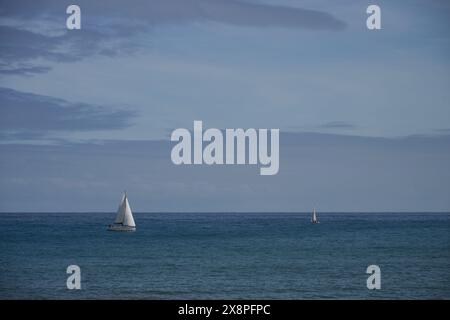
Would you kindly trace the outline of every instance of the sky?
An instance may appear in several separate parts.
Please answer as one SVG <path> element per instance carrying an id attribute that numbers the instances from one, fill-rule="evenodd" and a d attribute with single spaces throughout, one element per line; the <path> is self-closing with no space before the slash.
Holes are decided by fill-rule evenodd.
<path id="1" fill-rule="evenodd" d="M 450 4 L 446 1 L 375 1 L 381 7 L 382 29 L 374 31 L 366 29 L 366 8 L 374 1 L 214 0 L 118 1 L 2 1 L 0 5 L 0 195 L 0 211 L 114 211 L 124 189 L 128 190 L 132 209 L 144 212 L 184 211 L 310 211 L 314 206 L 323 211 L 448 211 L 450 207 L 450 71 Z M 206 128 L 280 128 L 280 170 L 276 176 L 260 176 L 256 166 L 175 166 L 170 160 L 170 133 L 177 128 L 192 128 L 194 120 L 202 120 Z M 81 30 L 66 30 L 66 7 L 74 2 L 81 7 Z"/>

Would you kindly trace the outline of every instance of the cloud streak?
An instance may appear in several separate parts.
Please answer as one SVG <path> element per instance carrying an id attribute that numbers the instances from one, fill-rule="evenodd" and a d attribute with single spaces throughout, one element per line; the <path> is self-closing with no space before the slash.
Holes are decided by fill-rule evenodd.
<path id="1" fill-rule="evenodd" d="M 49 62 L 75 62 L 94 55 L 115 56 L 119 54 L 132 52 L 136 49 L 136 45 L 130 43 L 123 29 L 114 29 L 104 32 L 94 29 L 89 29 L 81 33 L 64 31 L 62 35 L 48 35 L 9 26 L 0 25 L 0 63 L 0 74 L 30 75 L 48 72 L 51 68 L 48 66 L 36 65 L 35 61 L 38 60 Z M 129 25 L 128 29 L 132 29 Z"/>
<path id="2" fill-rule="evenodd" d="M 85 131 L 115 129 L 120 129 L 130 126 L 130 120 L 136 115 L 133 111 L 117 110 L 101 106 L 97 106 L 84 103 L 73 103 L 65 100 L 47 96 L 21 92 L 7 88 L 0 88 L 0 132 L 4 138 L 11 137 L 15 138 L 20 137 L 40 137 L 45 133 L 55 131 Z"/>
<path id="3" fill-rule="evenodd" d="M 72 2 L 47 0 L 38 2 L 13 1 L 2 3 L 0 14 L 0 74 L 28 75 L 42 73 L 49 70 L 49 66 L 31 66 L 25 68 L 17 64 L 41 58 L 45 61 L 56 62 L 75 62 L 94 55 L 114 56 L 122 53 L 129 54 L 139 49 L 138 36 L 150 32 L 154 26 L 164 24 L 179 24 L 195 22 L 215 22 L 240 26 L 261 27 L 281 27 L 317 30 L 342 30 L 347 25 L 327 12 L 282 6 L 274 6 L 238 0 L 179 0 L 151 1 L 137 0 L 130 5 L 124 1 L 113 0 L 109 1 L 78 1 L 77 3 L 82 9 L 82 30 L 69 32 L 65 28 L 65 8 Z M 26 28 L 29 23 L 34 28 Z"/>
<path id="4" fill-rule="evenodd" d="M 319 126 L 320 128 L 329 129 L 354 129 L 357 127 L 356 125 L 349 122 L 341 121 L 331 121 L 333 122 L 328 122 L 324 124 Z"/>
<path id="5" fill-rule="evenodd" d="M 342 30 L 347 24 L 329 13 L 323 11 L 276 5 L 271 5 L 240 0 L 167 0 L 163 1 L 157 0 L 135 0 L 132 5 L 121 0 L 96 1 L 80 0 L 76 2 L 85 14 L 92 15 L 96 18 L 108 16 L 132 21 L 136 19 L 153 25 L 164 23 L 181 23 L 199 21 L 215 21 L 223 23 L 247 26 L 268 26 L 289 27 L 311 29 Z M 20 1 L 8 2 L 4 4 L 0 16 L 28 18 L 38 16 L 45 16 L 52 15 L 65 17 L 64 12 L 66 7 L 73 2 L 69 1 L 59 1 L 51 0 L 36 2 Z"/>
<path id="6" fill-rule="evenodd" d="M 32 75 L 45 73 L 49 72 L 52 68 L 45 66 L 32 66 L 25 64 L 15 64 L 15 66 L 5 64 L 1 65 L 0 63 L 0 74 L 9 75 L 19 75 L 28 76 Z"/>

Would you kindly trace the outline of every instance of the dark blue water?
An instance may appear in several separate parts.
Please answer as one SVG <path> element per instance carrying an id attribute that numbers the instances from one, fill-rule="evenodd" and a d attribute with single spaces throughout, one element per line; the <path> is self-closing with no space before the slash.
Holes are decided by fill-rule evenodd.
<path id="1" fill-rule="evenodd" d="M 320 214 L 321 224 L 315 225 L 309 224 L 310 215 L 278 213 L 173 214 L 136 213 L 137 233 L 106 232 L 106 227 L 114 218 L 114 213 L 104 214 L 6 213 L 0 215 L 0 298 L 46 298 L 69 299 L 75 298 L 208 299 L 257 299 L 352 298 L 356 299 L 381 298 L 405 299 L 410 298 L 450 298 L 450 214 L 421 214 L 389 213 L 381 214 Z M 72 263 L 81 267 L 81 290 L 67 290 L 66 285 L 66 267 Z M 373 263 L 381 267 L 381 290 L 367 290 L 365 269 Z"/>

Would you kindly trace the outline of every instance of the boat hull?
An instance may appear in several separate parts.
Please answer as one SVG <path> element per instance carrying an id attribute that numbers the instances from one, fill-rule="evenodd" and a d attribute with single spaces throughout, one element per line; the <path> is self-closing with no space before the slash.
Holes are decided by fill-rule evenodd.
<path id="1" fill-rule="evenodd" d="M 136 227 L 120 225 L 110 225 L 107 230 L 110 231 L 127 232 L 132 232 L 136 231 Z"/>

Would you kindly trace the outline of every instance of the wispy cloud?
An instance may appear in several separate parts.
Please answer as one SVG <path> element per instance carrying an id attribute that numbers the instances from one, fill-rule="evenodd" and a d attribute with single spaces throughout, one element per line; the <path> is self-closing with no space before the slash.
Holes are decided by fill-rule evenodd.
<path id="1" fill-rule="evenodd" d="M 19 64 L 41 58 L 45 61 L 55 62 L 74 62 L 95 55 L 113 56 L 118 54 L 135 52 L 139 46 L 138 35 L 145 33 L 149 33 L 155 25 L 210 21 L 241 26 L 300 28 L 318 30 L 342 30 L 346 24 L 327 12 L 282 6 L 275 6 L 238 0 L 196 0 L 134 1 L 132 5 L 124 1 L 115 0 L 105 1 L 76 1 L 82 9 L 82 30 L 70 32 L 65 29 L 65 8 L 72 2 L 46 0 L 38 3 L 18 0 L 2 3 L 0 14 L 0 74 L 21 74 L 26 75 L 48 71 L 48 66 L 34 66 L 25 68 Z"/>
<path id="2" fill-rule="evenodd" d="M 36 60 L 50 62 L 73 62 L 81 60 L 94 55 L 114 56 L 124 52 L 133 52 L 137 45 L 128 43 L 125 45 L 129 40 L 125 35 L 122 29 L 109 29 L 105 32 L 94 29 L 89 29 L 82 32 L 69 32 L 65 30 L 62 35 L 50 35 L 35 32 L 10 26 L 0 25 L 0 62 L 0 74 L 8 75 L 6 74 L 27 75 L 47 72 L 52 69 L 49 66 L 40 64 L 36 65 Z"/>
<path id="3" fill-rule="evenodd" d="M 179 23 L 210 20 L 223 23 L 250 26 L 267 26 L 294 27 L 312 29 L 342 30 L 346 24 L 331 14 L 323 11 L 276 5 L 271 5 L 242 0 L 167 0 L 163 1 L 157 0 L 135 0 L 132 5 L 121 0 L 96 1 L 80 0 L 76 2 L 83 10 L 96 18 L 108 16 L 117 19 L 128 19 L 132 21 L 136 19 L 150 24 L 173 23 Z M 0 16 L 28 18 L 37 16 L 46 17 L 50 15 L 57 15 L 64 17 L 65 8 L 73 2 L 67 1 L 44 0 L 38 3 L 21 0 L 2 4 L 3 7 Z"/>
<path id="4" fill-rule="evenodd" d="M 9 75 L 22 75 L 26 76 L 45 73 L 50 71 L 51 69 L 50 67 L 46 66 L 32 66 L 25 64 L 13 64 L 15 65 L 0 64 L 0 74 Z"/>
<path id="5" fill-rule="evenodd" d="M 450 133 L 450 128 L 442 128 L 434 130 L 437 132 L 444 133 Z"/>
<path id="6" fill-rule="evenodd" d="M 341 121 L 331 121 L 333 122 L 328 122 L 323 124 L 319 126 L 319 128 L 332 129 L 354 129 L 358 127 L 354 124 L 349 122 Z"/>
<path id="7" fill-rule="evenodd" d="M 31 137 L 39 138 L 45 133 L 55 131 L 86 131 L 124 128 L 130 125 L 130 120 L 135 116 L 135 112 L 127 110 L 118 110 L 102 106 L 98 106 L 85 103 L 75 103 L 52 97 L 21 92 L 7 88 L 0 88 L 0 134 L 5 138 Z"/>

